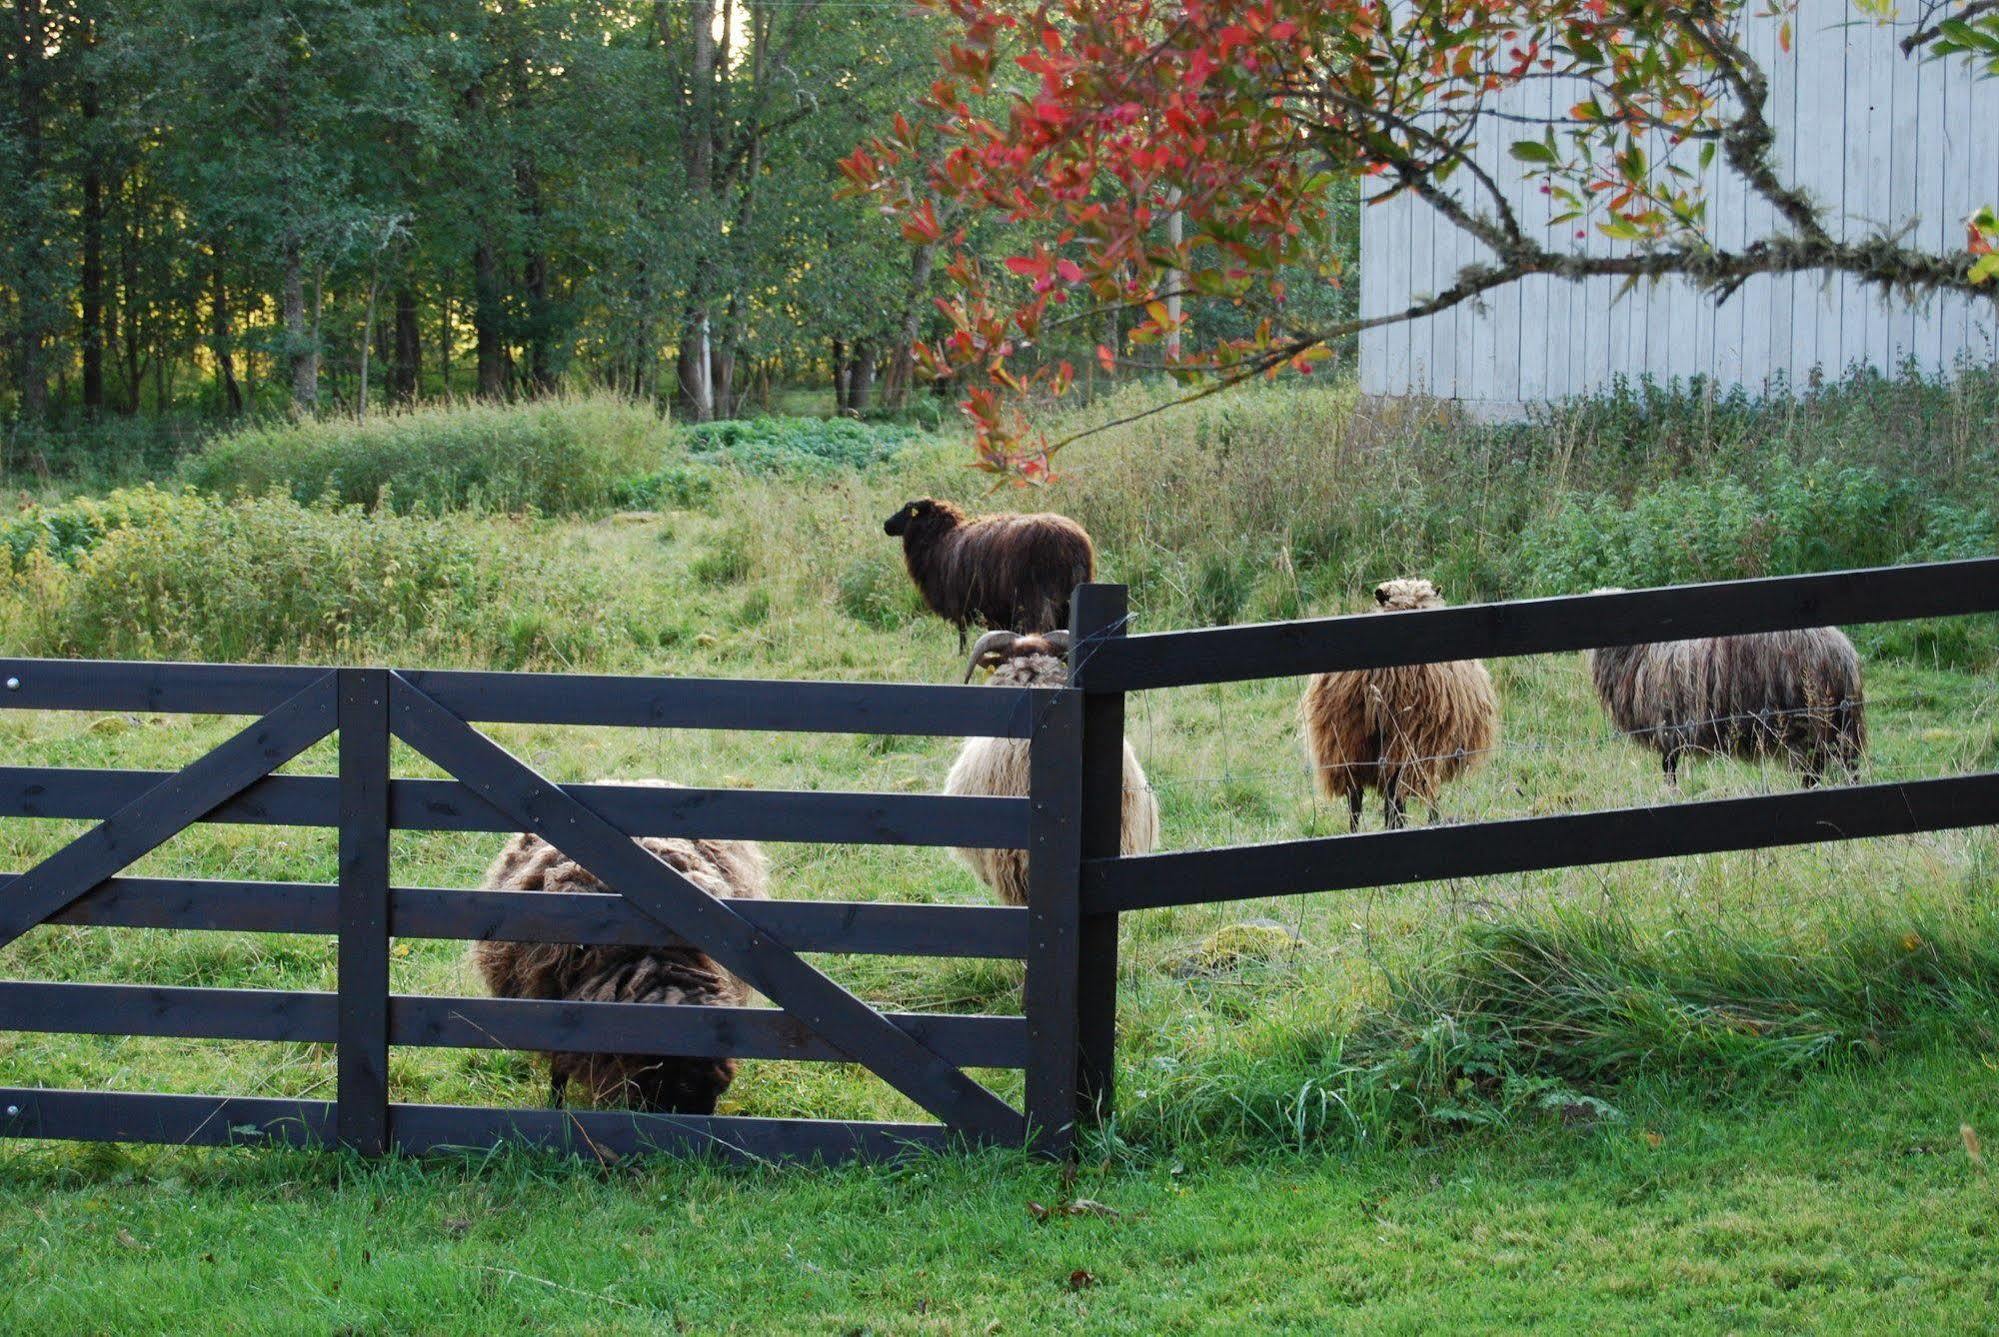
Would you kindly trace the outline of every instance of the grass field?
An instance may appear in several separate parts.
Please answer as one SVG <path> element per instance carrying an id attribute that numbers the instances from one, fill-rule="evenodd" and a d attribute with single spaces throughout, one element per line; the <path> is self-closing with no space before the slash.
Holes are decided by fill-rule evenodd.
<path id="1" fill-rule="evenodd" d="M 1987 1049 L 1921 1049 L 1878 1064 L 1821 1072 L 1773 1100 L 1711 1110 L 1677 1092 L 1638 1091 L 1630 1123 L 1574 1130 L 1551 1125 L 1415 1148 L 1234 1157 L 1214 1163 L 1087 1166 L 1066 1189 L 1055 1169 L 1002 1155 L 937 1158 L 895 1170 L 729 1171 L 666 1163 L 602 1174 L 512 1156 L 477 1165 L 371 1167 L 333 1156 L 6 1152 L 0 1323 L 11 1331 L 436 1332 L 829 1332 L 1637 1330 L 1689 1332 L 1983 1330 L 1999 1298 L 1990 1260 L 1999 1214 L 1993 1174 L 1968 1160 L 1957 1126 L 1999 1127 L 1999 1091 Z M 1071 1192 L 1108 1210 L 1036 1217 Z"/>
<path id="2" fill-rule="evenodd" d="M 602 1171 L 509 1155 L 478 1163 L 369 1166 L 341 1157 L 0 1145 L 0 1325 L 59 1330 L 713 1330 L 944 1331 L 1379 1326 L 1870 1327 L 1988 1322 L 1997 1195 L 1974 1138 L 1999 1133 L 1999 840 L 1988 830 L 1129 915 L 1121 959 L 1120 1108 L 1070 1185 L 1053 1168 L 998 1154 L 824 1173 L 659 1165 Z M 31 553 L 0 604 L 0 632 L 12 652 L 244 657 L 904 681 L 956 680 L 953 634 L 916 609 L 879 521 L 908 495 L 979 496 L 952 445 L 917 440 L 883 463 L 850 466 L 830 437 L 808 471 L 667 454 L 620 511 L 372 513 L 282 502 L 174 499 L 66 562 Z M 1837 403 L 1778 437 L 1750 422 L 1774 473 L 1763 476 L 1723 420 L 1676 471 L 1604 428 L 1521 449 L 1447 425 L 1370 425 L 1340 390 L 1268 396 L 1080 445 L 1050 503 L 1077 512 L 1100 538 L 1109 578 L 1130 580 L 1140 628 L 1356 608 L 1372 579 L 1420 570 L 1458 600 L 1597 583 L 1577 558 L 1615 545 L 1571 532 L 1597 506 L 1631 573 L 1746 575 L 1800 564 L 1768 516 L 1810 516 L 1833 564 L 1992 549 L 1976 503 L 1991 475 L 1991 403 L 1959 394 L 1906 449 L 1942 460 L 1917 496 L 1882 482 L 1880 434 Z M 1176 849 L 1339 831 L 1346 815 L 1314 795 L 1292 720 L 1297 681 L 1140 696 L 1128 719 Z M 941 785 L 953 740 L 502 727 L 495 736 L 556 779 L 663 776 L 694 784 L 929 792 Z M 1667 802 L 1650 755 L 1610 734 L 1574 656 L 1499 662 L 1504 745 L 1444 803 L 1451 821 Z M 1867 657 L 1875 781 L 1999 767 L 1998 639 L 1988 619 L 1856 634 Z M 322 1047 L 0 1034 L 0 1084 L 330 1096 L 333 1057 Z M 330 989 L 333 943 L 313 937 L 45 928 L 0 952 L 6 977 Z M 233 722 L 146 716 L 0 713 L 10 764 L 171 768 L 227 735 Z M 979 902 L 983 891 L 941 851 L 774 846 L 776 894 L 796 898 Z M 820 957 L 833 976 L 875 1002 L 909 1010 L 1018 1011 L 1020 968 L 1003 963 Z M 331 881 L 332 834 L 221 826 L 191 830 L 134 868 L 140 874 Z M 856 1069 L 748 1062 L 724 1109 L 766 1115 L 915 1118 L 902 1098 Z M 401 1048 L 391 1060 L 395 1099 L 533 1105 L 546 1087 L 525 1055 Z M 393 850 L 399 884 L 473 886 L 498 838 L 401 833 Z M 399 992 L 476 992 L 459 943 L 402 941 L 393 968 Z M 1788 789 L 1777 770 L 1709 761 L 1689 774 L 1681 798 Z M 0 823 L 0 867 L 24 868 L 82 824 Z M 326 556 L 290 567 L 259 559 L 277 529 Z M 348 551 L 376 553 L 374 568 L 331 571 Z M 1657 495 L 1680 496 L 1679 518 L 1647 517 Z M 330 771 L 327 746 L 287 769 Z"/>

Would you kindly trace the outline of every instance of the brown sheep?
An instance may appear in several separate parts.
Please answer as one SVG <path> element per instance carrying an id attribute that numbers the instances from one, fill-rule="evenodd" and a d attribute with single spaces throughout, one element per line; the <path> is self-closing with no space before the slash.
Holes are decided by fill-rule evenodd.
<path id="1" fill-rule="evenodd" d="M 1589 663 L 1593 687 L 1616 728 L 1659 753 L 1667 784 L 1677 786 L 1679 759 L 1688 753 L 1726 754 L 1742 758 L 1775 757 L 1800 775 L 1805 788 L 1823 781 L 1835 763 L 1850 775 L 1856 773 L 1867 742 L 1861 662 L 1850 640 L 1835 627 L 1818 628 L 1625 646 L 1590 651 Z"/>
<path id="2" fill-rule="evenodd" d="M 472 946 L 469 958 L 496 997 L 598 1002 L 741 1006 L 749 997 L 749 988 L 694 946 L 580 945 L 480 941 Z M 596 1104 L 621 1104 L 651 1113 L 710 1114 L 733 1080 L 737 1065 L 729 1058 L 557 1052 L 549 1054 L 552 1103 L 560 1105 L 570 1081 L 577 1081 Z M 767 863 L 755 842 L 645 837 L 636 842 L 710 894 L 737 899 L 768 899 Z M 609 893 L 605 883 L 533 834 L 515 834 L 489 870 L 482 886 L 492 890 Z"/>
<path id="3" fill-rule="evenodd" d="M 1067 625 L 1071 590 L 1095 576 L 1095 552 L 1088 533 L 1074 521 L 1056 514 L 1000 514 L 971 518 L 949 501 L 925 498 L 907 503 L 884 523 L 885 534 L 902 539 L 907 570 L 929 609 L 958 628 L 960 653 L 964 652 L 967 628 L 972 625 L 1023 632 L 1045 631 Z"/>
<path id="4" fill-rule="evenodd" d="M 1321 674 L 1311 680 L 1301 702 L 1301 719 L 1321 790 L 1329 797 L 1347 797 L 1352 831 L 1359 829 L 1365 790 L 1381 792 L 1388 827 L 1402 826 L 1406 800 L 1422 798 L 1435 818 L 1438 790 L 1483 761 L 1498 739 L 1498 705 L 1491 678 L 1481 661 L 1469 660 Z M 1374 613 L 1445 607 L 1429 580 L 1397 579 L 1376 587 Z"/>
<path id="5" fill-rule="evenodd" d="M 978 668 L 992 669 L 989 685 L 1057 687 L 1067 685 L 1068 632 L 1023 636 L 1007 631 L 992 631 L 981 637 L 973 649 L 966 673 L 967 682 Z M 1024 797 L 1029 793 L 1029 745 L 1020 739 L 966 738 L 945 781 L 945 794 L 963 796 Z M 1160 830 L 1159 806 L 1141 766 L 1127 741 L 1123 754 L 1123 799 L 1121 811 L 1121 848 L 1124 855 L 1149 853 L 1157 846 Z M 958 849 L 952 854 L 1008 905 L 1026 905 L 1028 898 L 1028 852 L 1022 849 Z"/>

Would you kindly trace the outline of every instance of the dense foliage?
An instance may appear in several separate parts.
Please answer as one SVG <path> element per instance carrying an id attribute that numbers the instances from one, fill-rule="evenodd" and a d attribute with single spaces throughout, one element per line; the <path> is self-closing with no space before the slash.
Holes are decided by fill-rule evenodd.
<path id="1" fill-rule="evenodd" d="M 335 419 L 248 427 L 213 440 L 187 462 L 184 476 L 199 489 L 224 494 L 285 490 L 301 504 L 324 500 L 372 507 L 511 510 L 531 508 L 547 513 L 589 512 L 613 504 L 629 477 L 652 468 L 667 449 L 668 426 L 650 407 L 606 396 L 585 399 L 544 399 L 513 407 L 474 404 L 434 407 L 367 420 Z"/>
<path id="2" fill-rule="evenodd" d="M 21 434 L 82 415 L 229 414 L 281 407 L 359 410 L 451 393 L 503 397 L 599 382 L 639 396 L 682 399 L 692 417 L 728 416 L 781 381 L 840 371 L 854 407 L 907 392 L 906 332 L 928 320 L 927 257 L 884 237 L 864 206 L 833 201 L 834 160 L 924 83 L 935 30 L 896 7 L 779 0 L 514 4 L 466 0 L 295 0 L 248 6 L 225 0 L 8 0 L 0 62 L 0 419 Z"/>

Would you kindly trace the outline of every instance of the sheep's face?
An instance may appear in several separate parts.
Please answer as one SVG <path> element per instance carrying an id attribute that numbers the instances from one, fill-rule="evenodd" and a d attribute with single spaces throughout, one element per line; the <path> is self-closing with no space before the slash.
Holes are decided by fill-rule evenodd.
<path id="1" fill-rule="evenodd" d="M 912 524 L 925 517 L 937 513 L 937 504 L 933 499 L 924 498 L 909 502 L 901 508 L 884 523 L 884 533 L 892 537 L 902 536 Z"/>
<path id="2" fill-rule="evenodd" d="M 1384 582 L 1376 587 L 1374 595 L 1378 611 L 1406 611 L 1444 607 L 1445 603 L 1437 593 L 1432 582 L 1424 579 L 1403 578 Z"/>

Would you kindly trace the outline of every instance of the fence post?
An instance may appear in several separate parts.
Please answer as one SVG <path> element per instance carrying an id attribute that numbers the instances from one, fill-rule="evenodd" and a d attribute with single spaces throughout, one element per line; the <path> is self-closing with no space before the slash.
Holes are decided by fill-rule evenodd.
<path id="1" fill-rule="evenodd" d="M 1125 634 L 1129 593 L 1124 585 L 1093 584 L 1078 586 L 1072 598 L 1071 686 L 1081 690 L 1081 859 L 1116 858 L 1121 854 L 1125 696 L 1121 690 L 1093 690 L 1089 676 L 1093 645 Z M 1112 912 L 1079 915 L 1077 985 L 1078 1031 L 1077 1106 L 1079 1119 L 1097 1121 L 1113 1112 L 1119 916 Z"/>
<path id="2" fill-rule="evenodd" d="M 338 673 L 339 789 L 338 993 L 336 1141 L 365 1155 L 382 1156 L 388 1147 L 389 817 L 390 744 L 387 670 L 342 668 Z"/>
<path id="3" fill-rule="evenodd" d="M 1029 756 L 1030 839 L 1028 867 L 1028 945 L 1024 1005 L 1029 1035 L 1026 1106 L 1036 1149 L 1050 1156 L 1065 1156 L 1072 1150 L 1078 1113 L 1078 985 L 1082 780 L 1081 692 L 1036 693 Z"/>

